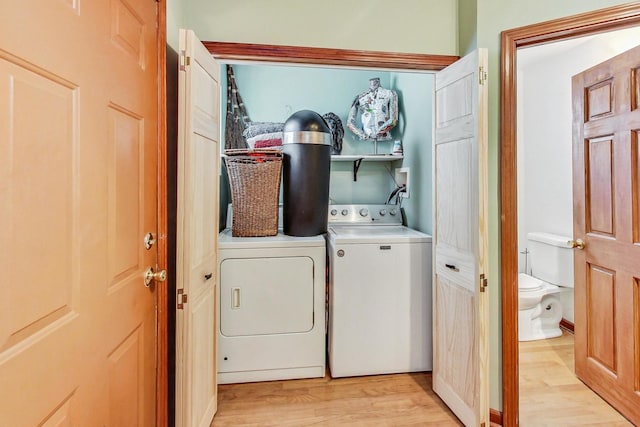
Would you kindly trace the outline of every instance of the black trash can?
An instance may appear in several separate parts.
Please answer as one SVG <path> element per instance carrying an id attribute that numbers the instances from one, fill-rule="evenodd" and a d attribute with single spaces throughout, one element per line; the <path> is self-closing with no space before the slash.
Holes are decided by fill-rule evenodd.
<path id="1" fill-rule="evenodd" d="M 326 233 L 327 229 L 331 151 L 332 142 L 329 128 L 326 122 L 318 113 L 308 110 L 301 110 L 290 116 L 284 124 L 283 135 L 283 233 L 292 236 L 313 236 Z"/>

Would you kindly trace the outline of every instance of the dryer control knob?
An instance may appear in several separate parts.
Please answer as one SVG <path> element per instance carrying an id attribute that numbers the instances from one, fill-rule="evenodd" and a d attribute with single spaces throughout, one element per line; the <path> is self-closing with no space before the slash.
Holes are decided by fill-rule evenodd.
<path id="1" fill-rule="evenodd" d="M 393 209 L 390 211 L 390 216 L 391 214 L 393 216 L 397 214 L 397 210 L 395 209 Z"/>
<path id="2" fill-rule="evenodd" d="M 361 210 L 360 208 L 359 214 L 363 217 L 367 217 L 368 215 L 368 210 L 366 208 L 362 208 Z"/>
<path id="3" fill-rule="evenodd" d="M 333 216 L 337 215 L 337 211 L 336 209 L 332 209 L 330 212 L 331 215 Z"/>
<path id="4" fill-rule="evenodd" d="M 348 215 L 348 211 L 347 209 L 343 209 L 341 212 L 341 213 L 343 216 L 347 216 Z"/>
<path id="5" fill-rule="evenodd" d="M 385 209 L 381 209 L 379 213 L 381 217 L 382 216 L 384 216 L 388 213 L 387 212 Z"/>

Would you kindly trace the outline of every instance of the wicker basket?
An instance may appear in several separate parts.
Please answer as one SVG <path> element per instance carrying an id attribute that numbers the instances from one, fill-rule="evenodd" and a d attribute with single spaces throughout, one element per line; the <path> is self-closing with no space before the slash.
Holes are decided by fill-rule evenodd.
<path id="1" fill-rule="evenodd" d="M 278 205 L 282 164 L 282 155 L 279 150 L 267 149 L 243 150 L 225 150 L 225 161 L 229 177 L 233 210 L 232 229 L 232 236 L 248 237 L 272 236 L 278 234 Z"/>

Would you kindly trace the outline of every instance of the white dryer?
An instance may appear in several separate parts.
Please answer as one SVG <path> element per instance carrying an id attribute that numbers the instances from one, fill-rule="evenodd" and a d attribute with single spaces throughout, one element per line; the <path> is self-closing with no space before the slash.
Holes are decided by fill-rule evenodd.
<path id="1" fill-rule="evenodd" d="M 326 260 L 325 241 L 324 236 L 300 237 L 285 236 L 281 233 L 272 237 L 233 237 L 229 228 L 219 234 L 219 261 L 220 283 L 218 295 L 218 384 L 317 377 L 323 377 L 325 373 L 326 346 L 325 341 Z"/>

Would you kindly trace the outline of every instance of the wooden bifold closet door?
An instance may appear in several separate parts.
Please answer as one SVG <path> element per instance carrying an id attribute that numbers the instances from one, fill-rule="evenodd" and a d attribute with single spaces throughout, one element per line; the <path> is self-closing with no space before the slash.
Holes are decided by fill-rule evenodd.
<path id="1" fill-rule="evenodd" d="M 176 427 L 209 426 L 217 408 L 216 319 L 216 297 L 219 280 L 218 263 L 218 227 L 219 131 L 220 120 L 219 107 L 219 81 L 220 67 L 191 30 L 180 30 L 179 110 L 178 161 L 177 260 L 176 373 Z"/>
<path id="2" fill-rule="evenodd" d="M 479 49 L 436 74 L 435 86 L 434 175 L 434 254 L 433 306 L 434 346 L 433 389 L 466 426 L 489 425 L 488 330 L 487 254 L 488 227 L 487 220 L 488 199 L 487 192 L 487 88 L 486 73 L 487 49 Z"/>

